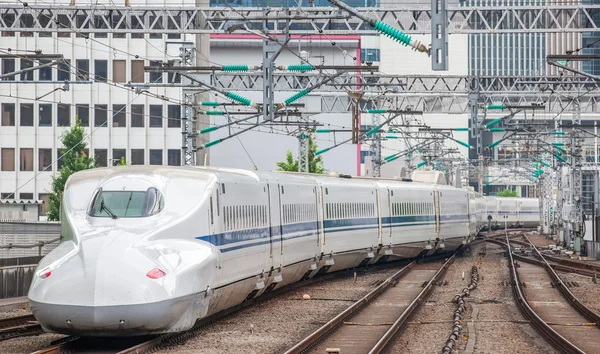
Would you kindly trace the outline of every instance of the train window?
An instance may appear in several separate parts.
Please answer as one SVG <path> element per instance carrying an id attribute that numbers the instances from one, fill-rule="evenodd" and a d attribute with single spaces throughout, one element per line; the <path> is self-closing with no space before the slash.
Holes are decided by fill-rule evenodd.
<path id="1" fill-rule="evenodd" d="M 281 194 L 284 194 L 284 188 L 285 187 L 281 186 Z"/>
<path id="2" fill-rule="evenodd" d="M 221 183 L 222 193 L 225 194 L 225 184 L 223 183 L 222 185 Z"/>
<path id="3" fill-rule="evenodd" d="M 164 207 L 164 198 L 158 189 L 151 187 L 144 191 L 104 191 L 100 188 L 94 197 L 88 214 L 93 217 L 131 218 L 134 217 L 146 217 L 154 215 L 160 212 Z"/>

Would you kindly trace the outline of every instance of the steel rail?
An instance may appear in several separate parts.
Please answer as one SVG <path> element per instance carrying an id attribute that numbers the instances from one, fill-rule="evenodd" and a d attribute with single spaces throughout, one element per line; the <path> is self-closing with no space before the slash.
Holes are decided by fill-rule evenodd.
<path id="1" fill-rule="evenodd" d="M 33 315 L 22 315 L 24 316 L 8 317 L 10 318 L 0 319 L 0 341 L 18 337 L 38 334 L 42 332 L 42 328 L 37 322 Z"/>
<path id="2" fill-rule="evenodd" d="M 388 288 L 397 280 L 403 277 L 413 267 L 416 262 L 412 262 L 387 279 L 381 284 L 332 319 L 291 348 L 284 353 L 287 354 L 296 354 L 301 353 L 310 348 L 332 331 L 339 327 L 350 316 L 363 308 L 376 298 Z"/>
<path id="3" fill-rule="evenodd" d="M 382 353 L 391 342 L 392 340 L 405 324 L 419 306 L 423 304 L 429 295 L 435 283 L 440 279 L 454 260 L 457 253 L 454 253 L 436 273 L 433 278 L 429 281 L 425 287 L 413 301 L 375 345 L 368 354 L 377 354 Z"/>
<path id="4" fill-rule="evenodd" d="M 536 253 L 538 258 L 540 258 L 544 265 L 544 267 L 551 278 L 558 287 L 562 294 L 565 299 L 582 315 L 589 320 L 595 322 L 596 326 L 600 328 L 600 316 L 580 301 L 570 290 L 554 270 L 549 263 L 542 254 L 529 239 L 527 236 L 524 236 L 531 245 L 531 246 Z"/>
<path id="5" fill-rule="evenodd" d="M 546 340 L 562 352 L 567 353 L 571 353 L 584 354 L 585 352 L 569 341 L 557 332 L 540 317 L 537 314 L 529 305 L 524 295 L 515 265 L 515 261 L 511 250 L 510 241 L 507 234 L 506 240 L 506 244 L 508 248 L 510 274 L 513 292 L 517 305 L 523 314 L 530 319 L 532 326 L 536 328 L 540 334 L 544 336 Z"/>
<path id="6" fill-rule="evenodd" d="M 413 262 L 390 277 L 386 281 L 359 300 L 301 341 L 285 352 L 285 354 L 298 354 L 307 352 L 325 338 L 337 330 L 344 322 L 349 317 L 364 308 L 376 298 L 388 289 L 393 284 L 409 272 L 413 267 L 416 262 Z M 402 328 L 413 313 L 424 301 L 427 297 L 435 284 L 444 273 L 447 268 L 453 261 L 458 249 L 444 264 L 428 282 L 424 288 L 400 315 L 369 351 L 369 354 L 375 354 L 383 352 L 394 337 Z"/>

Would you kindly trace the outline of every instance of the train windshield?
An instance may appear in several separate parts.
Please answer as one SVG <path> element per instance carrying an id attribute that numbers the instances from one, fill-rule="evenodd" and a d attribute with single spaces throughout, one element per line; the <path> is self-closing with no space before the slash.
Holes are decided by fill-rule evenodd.
<path id="1" fill-rule="evenodd" d="M 161 193 L 155 188 L 151 187 L 146 191 L 106 191 L 99 189 L 94 198 L 90 210 L 89 215 L 95 217 L 127 218 L 146 217 L 156 214 L 162 210 L 164 206 L 164 200 Z"/>

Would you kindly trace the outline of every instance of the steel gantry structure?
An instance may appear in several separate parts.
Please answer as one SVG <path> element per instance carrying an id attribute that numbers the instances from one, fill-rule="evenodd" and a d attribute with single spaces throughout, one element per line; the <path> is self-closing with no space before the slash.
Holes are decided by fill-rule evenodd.
<path id="1" fill-rule="evenodd" d="M 333 7 L 255 8 L 229 7 L 133 6 L 110 6 L 98 5 L 76 6 L 62 6 L 46 4 L 25 5 L 25 1 L 12 4 L 0 4 L 0 31 L 72 32 L 93 33 L 181 33 L 194 34 L 223 33 L 235 30 L 262 30 L 269 33 L 283 33 L 289 23 L 290 33 L 355 34 L 373 34 L 378 32 L 363 20 L 352 16 L 346 11 Z M 562 5 L 487 6 L 447 5 L 447 26 L 448 34 L 561 32 L 600 32 L 600 5 L 566 4 Z M 384 8 L 356 8 L 357 12 L 363 17 L 381 21 L 410 34 L 428 34 L 432 32 L 431 22 L 433 17 L 430 3 L 425 2 Z"/>

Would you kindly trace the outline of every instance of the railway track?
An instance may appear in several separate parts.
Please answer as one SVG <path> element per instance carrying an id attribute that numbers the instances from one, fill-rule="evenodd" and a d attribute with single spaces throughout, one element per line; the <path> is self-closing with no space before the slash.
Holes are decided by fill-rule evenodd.
<path id="1" fill-rule="evenodd" d="M 441 266 L 430 263 L 422 264 L 411 263 L 397 272 L 376 288 L 317 330 L 287 351 L 286 354 L 294 354 L 314 352 L 323 354 L 329 348 L 339 348 L 341 353 L 381 353 L 404 326 L 410 317 L 420 305 L 424 303 L 435 283 L 440 280 L 446 270 L 455 258 L 455 253 Z"/>
<path id="2" fill-rule="evenodd" d="M 544 338 L 562 352 L 567 353 L 595 353 L 600 345 L 600 316 L 592 311 L 577 299 L 560 278 L 551 265 L 531 242 L 525 237 L 541 264 L 537 265 L 530 263 L 516 262 L 518 258 L 512 251 L 510 244 L 513 240 L 505 239 L 508 247 L 510 273 L 513 290 L 517 306 Z"/>
<path id="3" fill-rule="evenodd" d="M 33 315 L 22 315 L 24 316 L 19 316 L 2 319 L 0 319 L 0 341 L 23 336 L 36 335 L 42 333 L 43 331 L 41 327 L 37 322 Z"/>

